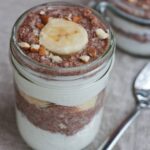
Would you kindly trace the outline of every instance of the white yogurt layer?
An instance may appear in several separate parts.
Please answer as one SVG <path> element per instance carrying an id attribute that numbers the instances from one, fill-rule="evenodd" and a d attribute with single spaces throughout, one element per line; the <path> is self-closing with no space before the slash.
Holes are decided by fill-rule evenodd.
<path id="1" fill-rule="evenodd" d="M 111 59 L 108 64 L 102 71 L 102 73 L 100 70 L 100 74 L 106 74 L 100 79 L 98 79 L 102 76 L 95 75 L 93 80 L 98 80 L 95 82 L 91 82 L 90 80 L 90 83 L 83 84 L 81 83 L 86 81 L 82 80 L 80 82 L 81 85 L 72 85 L 72 81 L 67 85 L 66 86 L 66 82 L 61 82 L 60 80 L 59 86 L 57 81 L 54 82 L 53 80 L 52 82 L 46 81 L 50 83 L 45 84 L 46 80 L 44 82 L 44 80 L 40 78 L 36 78 L 28 72 L 27 71 L 22 69 L 20 65 L 13 59 L 14 62 L 17 68 L 22 73 L 26 76 L 28 76 L 28 79 L 32 79 L 32 81 L 35 80 L 35 83 L 32 82 L 26 79 L 22 76 L 14 69 L 15 82 L 20 91 L 21 91 L 30 96 L 34 98 L 49 102 L 54 103 L 58 105 L 69 106 L 79 106 L 85 103 L 91 99 L 99 94 L 106 86 L 112 66 L 113 64 Z M 86 78 L 85 80 L 89 80 L 92 78 L 88 77 L 90 78 Z M 56 86 L 55 84 L 56 82 Z"/>
<path id="2" fill-rule="evenodd" d="M 141 42 L 127 36 L 119 33 L 116 30 L 116 35 L 117 43 L 118 47 L 126 51 L 134 54 L 146 56 L 144 55 L 150 55 L 150 42 Z M 141 36 L 148 35 L 150 36 L 150 27 L 146 26 L 144 26 L 132 23 L 119 17 L 114 14 L 110 12 L 108 14 L 111 19 L 112 25 L 117 28 L 122 30 L 128 33 L 135 34 L 137 34 Z"/>
<path id="3" fill-rule="evenodd" d="M 99 110 L 101 111 L 95 115 L 91 122 L 82 129 L 77 133 L 71 136 L 67 136 L 62 134 L 56 133 L 52 133 L 48 131 L 44 130 L 41 129 L 35 126 L 30 122 L 28 120 L 16 107 L 16 114 L 18 126 L 20 132 L 23 138 L 29 146 L 30 146 L 36 150 L 80 150 L 84 148 L 90 144 L 93 141 L 97 134 L 100 127 L 103 110 L 103 109 Z"/>
<path id="4" fill-rule="evenodd" d="M 146 56 L 146 55 L 150 55 L 150 43 L 141 43 L 129 38 L 128 37 L 116 32 L 116 36 L 117 42 L 118 47 L 126 51 L 127 52 L 137 55 Z"/>

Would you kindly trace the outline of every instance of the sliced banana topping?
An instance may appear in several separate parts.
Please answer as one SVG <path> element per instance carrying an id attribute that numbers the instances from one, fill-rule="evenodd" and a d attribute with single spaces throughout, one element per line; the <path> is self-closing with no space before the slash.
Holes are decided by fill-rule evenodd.
<path id="1" fill-rule="evenodd" d="M 60 63 L 64 60 L 59 56 L 56 56 L 52 54 L 51 55 L 50 53 L 49 58 L 52 59 L 52 62 Z"/>
<path id="2" fill-rule="evenodd" d="M 32 97 L 28 95 L 21 91 L 20 92 L 21 96 L 29 103 L 36 106 L 37 107 L 43 108 L 47 108 L 47 107 L 51 106 L 52 103 L 45 101 L 35 98 Z M 79 111 L 85 111 L 90 109 L 94 107 L 95 107 L 97 100 L 98 96 L 96 96 L 92 98 L 86 102 L 82 105 L 78 106 L 77 109 Z"/>
<path id="3" fill-rule="evenodd" d="M 26 42 L 21 42 L 19 43 L 18 43 L 21 48 L 28 48 L 26 49 L 30 48 L 30 44 L 29 44 Z"/>
<path id="4" fill-rule="evenodd" d="M 45 11 L 41 10 L 40 13 L 40 15 L 45 15 Z"/>
<path id="5" fill-rule="evenodd" d="M 98 97 L 96 96 L 92 98 L 82 105 L 77 108 L 81 111 L 84 111 L 92 108 L 95 107 L 96 103 Z"/>
<path id="6" fill-rule="evenodd" d="M 82 61 L 87 63 L 90 59 L 90 57 L 86 55 L 84 55 L 80 57 L 80 61 L 81 59 Z"/>
<path id="7" fill-rule="evenodd" d="M 39 40 L 41 45 L 45 46 L 45 47 L 47 50 L 60 55 L 69 55 L 83 50 L 88 42 L 88 35 L 86 30 L 80 25 L 74 22 L 59 18 L 50 18 L 48 23 L 44 26 L 40 33 L 40 38 Z"/>
<path id="8" fill-rule="evenodd" d="M 40 45 L 38 44 L 31 44 L 31 51 L 38 51 L 40 47 Z"/>
<path id="9" fill-rule="evenodd" d="M 43 101 L 32 97 L 27 95 L 24 93 L 20 91 L 21 96 L 24 97 L 25 100 L 29 103 L 41 108 L 45 108 L 49 106 L 51 104 L 49 102 Z"/>

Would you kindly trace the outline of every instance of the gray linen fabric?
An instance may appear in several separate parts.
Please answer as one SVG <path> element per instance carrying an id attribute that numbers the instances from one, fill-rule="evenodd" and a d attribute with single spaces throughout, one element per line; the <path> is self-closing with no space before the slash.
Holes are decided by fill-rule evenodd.
<path id="1" fill-rule="evenodd" d="M 9 41 L 11 30 L 13 24 L 17 18 L 22 12 L 36 4 L 46 2 L 46 0 L 0 0 L 0 150 L 30 150 L 30 148 L 24 143 L 19 134 L 16 125 L 15 118 L 14 105 L 15 97 L 14 99 L 13 82 L 12 69 L 9 60 L 8 56 L 9 48 Z M 104 141 L 105 139 L 120 123 L 132 110 L 135 106 L 135 101 L 133 97 L 131 88 L 132 86 L 132 82 L 135 76 L 148 60 L 148 59 L 137 58 L 129 55 L 118 50 L 116 56 L 116 61 L 114 67 L 108 87 L 107 94 L 107 101 L 104 113 L 103 121 L 100 134 L 100 142 Z M 115 150 L 150 150 L 150 111 L 145 111 L 128 130 L 118 143 L 114 149 Z M 81 0 L 82 3 L 86 3 L 90 0 Z M 80 2 L 80 0 L 73 0 L 76 2 Z M 93 150 L 94 145 L 93 147 L 89 150 Z"/>

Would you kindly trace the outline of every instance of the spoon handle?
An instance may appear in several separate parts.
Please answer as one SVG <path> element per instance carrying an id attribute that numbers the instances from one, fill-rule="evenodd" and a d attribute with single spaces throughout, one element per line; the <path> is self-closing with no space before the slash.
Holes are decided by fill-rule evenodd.
<path id="1" fill-rule="evenodd" d="M 123 122 L 109 138 L 105 142 L 102 147 L 97 150 L 112 150 L 112 149 L 124 133 L 128 128 L 134 121 L 139 115 L 141 112 L 141 108 L 138 108 L 132 112 Z"/>

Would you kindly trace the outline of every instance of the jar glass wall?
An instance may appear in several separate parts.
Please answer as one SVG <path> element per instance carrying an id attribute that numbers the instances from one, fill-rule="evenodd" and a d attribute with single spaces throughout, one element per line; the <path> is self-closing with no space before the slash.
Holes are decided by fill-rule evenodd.
<path id="1" fill-rule="evenodd" d="M 114 59 L 115 41 L 111 29 L 109 29 L 110 37 L 109 47 L 103 56 L 88 64 L 81 66 L 65 68 L 61 67 L 50 67 L 36 62 L 32 60 L 23 53 L 18 46 L 16 40 L 18 28 L 23 20 L 29 12 L 43 7 L 50 6 L 51 8 L 61 6 L 85 8 L 83 6 L 68 4 L 70 3 L 47 3 L 33 8 L 24 13 L 17 21 L 14 26 L 12 34 L 10 46 L 11 46 L 11 52 L 10 57 L 13 65 L 14 75 L 14 80 L 16 95 L 16 115 L 18 127 L 21 134 L 26 143 L 34 149 L 39 150 L 49 150 L 50 147 L 53 150 L 71 150 L 80 150 L 86 147 L 91 143 L 92 143 L 98 132 L 100 126 L 104 103 L 104 98 L 105 90 L 111 71 Z M 97 17 L 101 18 L 101 16 L 92 10 Z"/>

